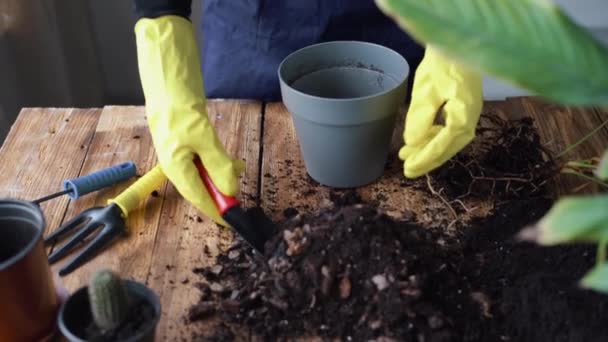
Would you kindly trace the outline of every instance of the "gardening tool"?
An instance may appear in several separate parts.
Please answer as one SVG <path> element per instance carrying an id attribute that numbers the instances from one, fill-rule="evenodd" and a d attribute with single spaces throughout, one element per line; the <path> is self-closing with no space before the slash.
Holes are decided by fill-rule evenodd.
<path id="1" fill-rule="evenodd" d="M 74 234 L 64 245 L 57 247 L 49 257 L 49 262 L 54 263 L 68 254 L 80 243 L 99 229 L 98 235 L 80 252 L 59 271 L 60 276 L 67 275 L 92 258 L 115 238 L 122 234 L 126 233 L 125 221 L 129 213 L 137 208 L 142 201 L 148 197 L 151 193 L 162 185 L 166 178 L 160 167 L 156 166 L 115 198 L 108 201 L 108 205 L 104 207 L 95 207 L 86 210 L 60 227 L 45 239 L 45 245 L 50 245 L 80 227 L 80 231 Z"/>
<path id="2" fill-rule="evenodd" d="M 238 234 L 255 250 L 263 254 L 265 242 L 271 238 L 276 230 L 276 226 L 259 207 L 255 207 L 244 210 L 241 208 L 240 203 L 235 197 L 227 196 L 220 192 L 213 182 L 199 159 L 198 158 L 194 161 L 205 186 L 210 195 L 217 207 L 222 217 L 231 227 Z"/>
<path id="3" fill-rule="evenodd" d="M 37 205 L 41 203 L 66 194 L 73 200 L 78 199 L 79 197 L 92 192 L 100 190 L 126 180 L 136 175 L 136 166 L 132 161 L 124 163 L 100 170 L 90 174 L 76 178 L 63 180 L 63 190 L 40 198 L 32 202 Z"/>

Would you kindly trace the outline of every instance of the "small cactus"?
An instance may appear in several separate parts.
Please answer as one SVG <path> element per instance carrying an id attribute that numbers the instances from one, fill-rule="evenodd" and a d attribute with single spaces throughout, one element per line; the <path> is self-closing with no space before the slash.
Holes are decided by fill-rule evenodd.
<path id="1" fill-rule="evenodd" d="M 106 269 L 103 269 L 96 272 L 92 278 L 88 287 L 88 291 L 93 317 L 96 324 L 100 330 L 105 332 L 110 331 L 116 328 L 125 320 L 129 310 L 129 299 L 127 289 L 122 279 L 111 271 Z"/>

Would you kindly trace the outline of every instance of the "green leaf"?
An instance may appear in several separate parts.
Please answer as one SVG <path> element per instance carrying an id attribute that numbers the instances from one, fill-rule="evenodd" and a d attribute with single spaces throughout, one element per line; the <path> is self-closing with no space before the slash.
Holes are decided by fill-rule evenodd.
<path id="1" fill-rule="evenodd" d="M 608 104 L 608 50 L 585 30 L 574 23 L 550 0 L 479 0 L 457 1 L 435 0 L 375 0 L 379 8 L 396 20 L 398 24 L 415 39 L 434 48 L 457 61 L 559 103 L 574 105 Z"/>
<path id="2" fill-rule="evenodd" d="M 608 151 L 607 149 L 604 153 L 603 157 L 601 159 L 597 169 L 595 173 L 598 178 L 602 180 L 608 180 Z"/>
<path id="3" fill-rule="evenodd" d="M 518 235 L 521 239 L 534 241 L 542 245 L 554 245 L 569 242 L 599 242 L 608 240 L 608 194 L 584 197 L 565 197 L 559 200 L 539 222 L 534 226 L 526 228 Z"/>
<path id="4" fill-rule="evenodd" d="M 595 267 L 585 275 L 581 282 L 581 287 L 608 294 L 608 264 L 602 264 Z"/>

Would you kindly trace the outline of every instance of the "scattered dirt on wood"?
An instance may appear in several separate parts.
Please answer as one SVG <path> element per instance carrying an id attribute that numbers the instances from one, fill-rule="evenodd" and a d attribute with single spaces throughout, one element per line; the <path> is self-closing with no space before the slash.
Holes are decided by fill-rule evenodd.
<path id="1" fill-rule="evenodd" d="M 211 333 L 194 333 L 190 341 L 195 342 L 216 342 L 235 341 L 236 336 L 227 325 L 221 323 L 214 326 Z"/>
<path id="2" fill-rule="evenodd" d="M 290 207 L 289 207 L 284 210 L 283 211 L 283 216 L 288 219 L 289 218 L 296 216 L 299 213 L 297 209 Z"/>
<path id="3" fill-rule="evenodd" d="M 400 187 L 423 189 L 433 197 L 440 197 L 460 218 L 467 200 L 492 202 L 491 209 L 486 215 L 465 221 L 458 230 L 450 230 L 448 222 L 424 226 L 418 218 L 419 210 L 403 208 L 407 214 L 397 218 L 382 211 L 378 205 L 385 195 L 377 193 L 371 201 L 364 201 L 357 191 L 328 190 L 329 201 L 307 210 L 289 208 L 284 210 L 279 232 L 267 243 L 264 255 L 253 253 L 245 243 L 237 243 L 217 257 L 216 265 L 194 269 L 201 300 L 193 305 L 187 320 L 191 325 L 216 318 L 225 323 L 215 332 L 225 340 L 234 340 L 237 331 L 249 331 L 265 340 L 282 340 L 287 338 L 320 337 L 325 340 L 405 341 L 608 341 L 608 328 L 603 319 L 608 313 L 608 298 L 577 287 L 580 278 L 594 263 L 594 248 L 590 246 L 568 246 L 545 248 L 515 241 L 514 237 L 521 228 L 539 219 L 554 203 L 545 187 L 555 171 L 553 161 L 543 150 L 531 120 L 505 121 L 485 115 L 474 143 L 427 178 L 402 181 Z M 319 185 L 304 175 L 298 183 L 304 197 L 309 190 L 316 194 Z M 269 187 L 277 181 L 271 177 L 266 177 Z M 281 207 L 272 201 L 271 208 Z M 428 210 L 438 212 L 437 206 Z"/>

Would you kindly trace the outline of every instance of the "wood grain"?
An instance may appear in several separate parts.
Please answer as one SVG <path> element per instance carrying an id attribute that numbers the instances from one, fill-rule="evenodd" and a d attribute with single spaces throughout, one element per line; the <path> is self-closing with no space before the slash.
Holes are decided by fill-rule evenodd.
<path id="1" fill-rule="evenodd" d="M 138 174 L 142 175 L 156 165 L 156 157 L 142 107 L 119 107 L 107 106 L 103 110 L 82 169 L 81 176 L 103 168 L 133 160 L 137 168 Z M 126 224 L 128 231 L 128 236 L 115 241 L 102 253 L 72 273 L 62 278 L 62 283 L 68 290 L 73 291 L 82 286 L 86 285 L 93 272 L 100 268 L 109 268 L 128 278 L 144 282 L 152 260 L 152 251 L 158 227 L 163 196 L 155 197 L 151 196 L 147 202 L 141 205 L 139 210 L 129 214 Z M 86 195 L 71 203 L 64 220 L 69 220 L 89 208 L 107 206 L 107 200 L 117 195 L 135 181 L 135 177 L 120 184 Z M 72 258 L 73 254 L 54 264 L 52 269 L 57 270 Z M 163 194 L 163 188 L 158 191 Z"/>
<path id="2" fill-rule="evenodd" d="M 340 190 L 320 185 L 307 175 L 300 151 L 296 133 L 289 112 L 281 103 L 267 104 L 265 114 L 262 165 L 261 205 L 272 215 L 274 220 L 284 219 L 283 211 L 289 208 L 294 208 L 300 213 L 304 214 L 332 206 L 334 199 L 344 194 L 348 190 Z M 383 175 L 371 184 L 355 189 L 364 201 L 374 203 L 390 215 L 396 217 L 410 216 L 413 212 L 418 221 L 427 225 L 448 224 L 454 220 L 449 210 L 441 200 L 418 186 L 411 186 L 425 181 L 420 179 L 412 180 L 406 179 L 403 174 L 403 162 L 398 157 L 398 151 L 403 145 L 403 131 L 406 108 L 402 107 L 399 112 L 393 132 L 393 136 L 386 167 Z M 485 207 L 474 206 L 470 216 L 475 216 L 478 208 L 480 214 Z M 432 207 L 439 210 L 430 210 Z"/>
<path id="3" fill-rule="evenodd" d="M 586 108 L 571 106 L 561 106 L 535 98 L 522 98 L 514 101 L 521 101 L 523 108 L 533 119 L 541 137 L 541 141 L 546 147 L 557 155 L 595 129 L 608 119 L 608 114 L 592 108 Z M 608 144 L 608 126 L 604 127 L 583 143 L 558 160 L 562 164 L 571 160 L 578 160 L 599 157 Z M 587 182 L 576 176 L 562 174 L 556 178 L 556 195 L 571 194 L 577 192 L 585 193 L 596 191 L 597 187 L 591 184 L 580 191 L 575 191 L 583 184 Z"/>
<path id="4" fill-rule="evenodd" d="M 282 103 L 268 103 L 265 108 L 262 163 L 261 172 L 261 190 L 260 197 L 261 205 L 275 221 L 283 218 L 282 212 L 287 208 L 293 208 L 301 212 L 308 212 L 320 206 L 329 206 L 330 189 L 322 186 L 309 177 L 305 169 L 291 115 Z"/>
<path id="5" fill-rule="evenodd" d="M 186 324 L 185 320 L 190 306 L 197 303 L 199 299 L 199 291 L 194 285 L 202 279 L 193 272 L 194 268 L 212 265 L 217 254 L 231 245 L 233 236 L 229 230 L 221 228 L 180 197 L 173 186 L 169 186 L 165 198 L 157 238 L 152 251 L 153 259 L 147 283 L 162 297 L 163 319 L 158 328 L 158 341 L 187 341 L 192 339 L 193 334 L 203 334 L 211 332 L 216 321 L 200 322 Z M 261 104 L 256 102 L 220 101 L 209 101 L 208 112 L 221 140 L 230 155 L 246 161 L 246 171 L 241 180 L 241 201 L 244 208 L 255 205 L 254 199 L 258 186 L 259 156 L 261 120 Z"/>
<path id="6" fill-rule="evenodd" d="M 4 197 L 25 200 L 34 200 L 45 195 L 61 190 L 64 179 L 77 177 L 80 173 L 102 109 L 65 109 L 43 108 L 29 108 L 22 110 L 12 128 L 0 150 L 0 197 Z M 66 195 L 40 204 L 46 218 L 48 232 L 50 228 L 58 225 L 64 216 L 69 200 Z"/>
<path id="7" fill-rule="evenodd" d="M 163 313 L 157 336 L 157 341 L 189 341 L 196 334 L 212 333 L 215 320 L 190 324 L 185 323 L 188 308 L 199 300 L 199 292 L 195 285 L 201 279 L 192 269 L 213 264 L 216 256 L 233 242 L 233 233 L 217 226 L 184 200 L 170 184 L 166 184 L 156 197 L 152 197 L 136 212 L 131 214 L 127 223 L 131 236 L 114 243 L 110 249 L 62 280 L 70 292 L 86 283 L 92 271 L 100 267 L 109 267 L 120 272 L 124 276 L 145 282 L 161 296 Z M 0 196 L 31 200 L 59 189 L 64 178 L 71 178 L 129 160 L 135 162 L 141 175 L 156 164 L 156 157 L 148 130 L 143 107 L 107 107 L 103 109 L 26 109 L 22 111 L 0 151 Z M 233 101 L 209 101 L 208 113 L 230 154 L 246 161 L 247 171 L 242 177 L 240 198 L 246 207 L 255 205 L 258 201 L 274 220 L 282 220 L 284 209 L 292 207 L 304 214 L 333 204 L 331 198 L 344 192 L 319 185 L 307 176 L 290 114 L 280 102 L 263 105 L 257 102 Z M 413 210 L 419 221 L 429 224 L 450 219 L 449 212 L 438 198 L 418 186 L 421 180 L 407 180 L 402 175 L 402 162 L 397 156 L 402 140 L 405 107 L 397 120 L 385 173 L 374 183 L 356 190 L 365 200 L 375 202 L 392 216 L 399 216 Z M 517 98 L 504 101 L 485 102 L 483 111 L 492 111 L 506 118 L 532 117 L 546 147 L 554 151 L 561 151 L 608 119 L 608 112 L 604 110 L 557 106 L 532 98 Z M 107 200 L 131 184 L 132 180 L 109 189 L 87 195 L 71 204 L 66 196 L 42 204 L 51 230 L 88 207 L 106 205 Z M 585 143 L 565 156 L 568 160 L 598 156 L 608 145 L 608 127 L 604 127 Z M 569 176 L 560 176 L 557 187 L 562 194 L 570 191 L 581 181 Z M 248 331 L 243 331 L 240 339 L 249 339 Z M 484 211 L 483 205 L 465 203 Z M 54 269 L 68 260 L 64 259 Z M 428 210 L 433 207 L 444 210 Z"/>

